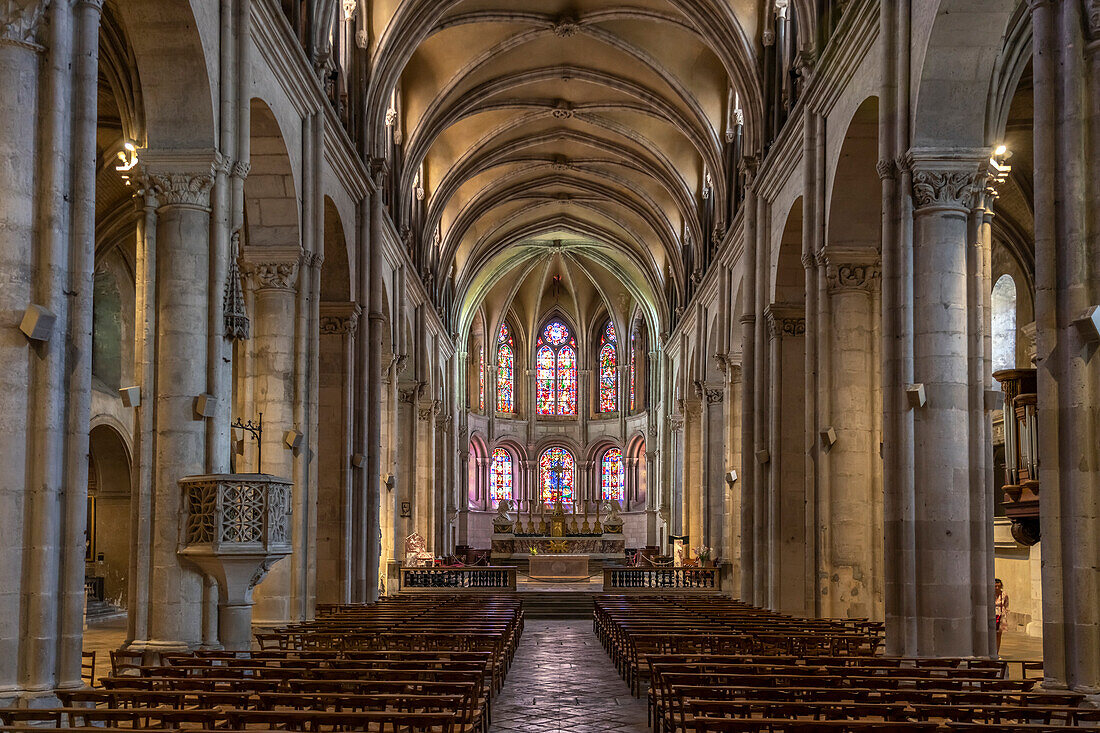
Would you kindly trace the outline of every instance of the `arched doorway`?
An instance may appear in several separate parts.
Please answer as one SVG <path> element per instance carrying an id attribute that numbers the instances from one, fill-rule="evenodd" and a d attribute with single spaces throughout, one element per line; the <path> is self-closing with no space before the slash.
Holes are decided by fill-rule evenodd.
<path id="1" fill-rule="evenodd" d="M 118 612 L 126 608 L 128 592 L 131 509 L 131 454 L 121 432 L 112 425 L 101 424 L 92 428 L 89 435 L 88 526 L 86 537 L 86 582 L 88 589 L 88 616 L 94 616 Z"/>

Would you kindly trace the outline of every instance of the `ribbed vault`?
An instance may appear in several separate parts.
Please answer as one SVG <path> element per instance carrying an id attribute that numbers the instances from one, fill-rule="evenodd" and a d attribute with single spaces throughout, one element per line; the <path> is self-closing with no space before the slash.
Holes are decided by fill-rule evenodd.
<path id="1" fill-rule="evenodd" d="M 558 275 L 580 303 L 622 296 L 643 310 L 654 329 L 667 325 L 671 303 L 680 302 L 702 250 L 725 232 L 729 196 L 728 147 L 735 132 L 752 141 L 760 114 L 754 40 L 759 29 L 755 3 L 744 0 L 551 0 L 534 4 L 517 0 L 409 0 L 372 4 L 372 59 L 365 127 L 373 156 L 390 161 L 394 181 L 393 212 L 420 270 L 441 290 L 451 286 L 458 332 L 463 333 L 489 298 L 491 310 L 535 307 L 536 302 L 517 303 L 517 287 L 528 301 L 545 288 L 545 270 L 564 268 Z M 628 307 L 608 303 L 608 313 L 627 313 Z"/>

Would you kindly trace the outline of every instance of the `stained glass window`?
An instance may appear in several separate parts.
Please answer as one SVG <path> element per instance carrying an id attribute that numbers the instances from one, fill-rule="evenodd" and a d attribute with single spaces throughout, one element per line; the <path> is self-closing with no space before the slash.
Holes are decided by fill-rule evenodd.
<path id="1" fill-rule="evenodd" d="M 576 344 L 567 327 L 559 321 L 553 321 L 545 327 L 538 341 L 536 355 L 536 410 L 539 415 L 575 415 L 577 408 L 577 359 Z"/>
<path id="2" fill-rule="evenodd" d="M 634 411 L 636 408 L 635 398 L 636 370 L 637 355 L 635 350 L 636 334 L 632 332 L 631 339 L 630 357 L 629 394 L 630 411 Z"/>
<path id="3" fill-rule="evenodd" d="M 485 372 L 484 349 L 484 345 L 479 345 L 479 382 L 478 405 L 478 410 L 483 412 L 485 408 Z"/>
<path id="4" fill-rule="evenodd" d="M 540 458 L 539 467 L 539 473 L 542 501 L 547 504 L 552 504 L 555 500 L 560 498 L 563 504 L 568 507 L 572 505 L 574 498 L 574 458 L 568 450 L 560 447 L 556 447 L 545 450 Z"/>
<path id="5" fill-rule="evenodd" d="M 489 497 L 494 507 L 502 500 L 511 500 L 513 479 L 512 464 L 512 459 L 509 453 L 502 448 L 498 448 L 493 451 L 489 479 Z"/>
<path id="6" fill-rule="evenodd" d="M 603 501 L 614 500 L 621 503 L 625 498 L 625 473 L 621 449 L 611 448 L 605 453 L 601 462 L 601 484 Z"/>
<path id="7" fill-rule="evenodd" d="M 613 324 L 609 320 L 602 339 L 599 355 L 599 411 L 604 412 L 612 412 L 618 409 L 618 398 L 616 372 L 617 361 L 616 356 L 616 338 Z"/>
<path id="8" fill-rule="evenodd" d="M 497 412 L 510 413 L 515 412 L 514 399 L 514 350 L 512 344 L 512 339 L 506 324 L 502 324 L 498 337 Z"/>

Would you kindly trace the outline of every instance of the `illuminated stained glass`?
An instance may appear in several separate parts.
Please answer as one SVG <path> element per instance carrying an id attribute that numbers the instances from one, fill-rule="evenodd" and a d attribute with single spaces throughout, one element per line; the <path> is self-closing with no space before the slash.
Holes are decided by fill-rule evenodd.
<path id="1" fill-rule="evenodd" d="M 489 479 L 490 486 L 489 488 L 490 500 L 495 507 L 499 501 L 512 499 L 512 486 L 513 480 L 512 459 L 509 453 L 500 447 L 493 451 Z"/>
<path id="2" fill-rule="evenodd" d="M 556 400 L 555 357 L 553 350 L 548 346 L 543 345 L 538 351 L 536 359 L 537 369 L 537 412 L 541 415 L 550 415 L 555 414 Z"/>
<path id="3" fill-rule="evenodd" d="M 483 412 L 485 407 L 485 372 L 484 349 L 484 345 L 479 345 L 478 358 L 478 370 L 479 375 L 478 388 L 478 410 Z"/>
<path id="4" fill-rule="evenodd" d="M 601 484 L 603 501 L 613 500 L 621 502 L 625 499 L 625 473 L 621 449 L 612 448 L 605 453 L 601 462 Z"/>
<path id="5" fill-rule="evenodd" d="M 609 321 L 604 334 L 599 355 L 599 411 L 604 412 L 612 412 L 618 409 L 617 403 L 618 399 L 616 372 L 616 345 L 614 325 Z"/>
<path id="6" fill-rule="evenodd" d="M 629 401 L 630 405 L 629 409 L 633 412 L 636 408 L 635 397 L 636 371 L 636 366 L 637 356 L 635 350 L 635 334 L 632 333 L 631 338 L 629 388 Z"/>
<path id="7" fill-rule="evenodd" d="M 560 351 L 557 358 L 557 415 L 576 415 L 577 397 L 577 375 L 576 352 L 571 346 L 565 346 Z"/>
<path id="8" fill-rule="evenodd" d="M 559 346 L 565 343 L 570 337 L 569 330 L 564 324 L 559 321 L 554 321 L 547 325 L 543 334 L 543 340 L 554 346 Z"/>
<path id="9" fill-rule="evenodd" d="M 539 339 L 536 355 L 536 410 L 539 415 L 575 415 L 577 410 L 577 354 L 574 340 L 566 326 L 559 321 L 554 321 L 547 325 Z"/>
<path id="10" fill-rule="evenodd" d="M 502 323 L 498 335 L 498 343 L 502 343 L 511 342 L 511 337 L 510 332 L 508 328 L 507 323 Z"/>
<path id="11" fill-rule="evenodd" d="M 539 473 L 542 501 L 549 504 L 560 498 L 564 505 L 571 506 L 574 499 L 574 458 L 568 450 L 560 447 L 548 448 L 541 456 L 539 463 Z"/>
<path id="12" fill-rule="evenodd" d="M 498 354 L 497 405 L 498 412 L 507 413 L 514 413 L 514 353 L 510 344 L 506 344 L 500 347 Z"/>

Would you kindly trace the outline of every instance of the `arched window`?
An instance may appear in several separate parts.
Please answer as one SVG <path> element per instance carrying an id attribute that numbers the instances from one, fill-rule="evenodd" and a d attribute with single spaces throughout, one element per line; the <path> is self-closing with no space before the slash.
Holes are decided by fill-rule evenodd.
<path id="1" fill-rule="evenodd" d="M 485 405 L 485 371 L 484 346 L 482 343 L 479 347 L 478 358 L 479 377 L 478 410 L 484 413 Z"/>
<path id="2" fill-rule="evenodd" d="M 616 372 L 617 361 L 616 348 L 616 335 L 613 323 L 609 321 L 602 336 L 599 354 L 599 408 L 601 412 L 612 412 L 618 409 L 618 396 Z"/>
<path id="3" fill-rule="evenodd" d="M 514 350 L 512 337 L 506 323 L 503 322 L 498 335 L 497 411 L 503 413 L 515 413 L 514 392 Z"/>
<path id="4" fill-rule="evenodd" d="M 536 353 L 537 411 L 539 415 L 575 415 L 577 404 L 577 369 L 576 342 L 565 325 L 559 321 L 552 321 L 544 329 L 538 340 Z"/>
<path id="5" fill-rule="evenodd" d="M 559 498 L 566 507 L 571 506 L 574 500 L 574 487 L 575 463 L 572 454 L 566 449 L 559 447 L 553 447 L 544 451 L 540 458 L 539 465 L 539 481 L 541 489 L 542 503 L 551 504 Z"/>
<path id="6" fill-rule="evenodd" d="M 501 500 L 512 500 L 513 473 L 511 456 L 504 448 L 498 448 L 493 451 L 489 477 L 489 497 L 493 506 L 497 505 Z"/>
<path id="7" fill-rule="evenodd" d="M 601 462 L 601 488 L 603 501 L 615 500 L 621 503 L 625 498 L 625 473 L 622 452 L 619 448 L 611 448 L 605 452 Z"/>
<path id="8" fill-rule="evenodd" d="M 637 360 L 636 347 L 636 332 L 632 332 L 631 337 L 630 351 L 629 398 L 629 410 L 633 412 L 636 408 L 636 399 L 635 395 L 636 389 L 636 364 Z"/>
<path id="9" fill-rule="evenodd" d="M 993 371 L 1015 368 L 1016 362 L 1017 293 L 1015 282 L 1010 275 L 1005 274 L 998 279 L 993 289 L 991 302 L 992 310 L 992 355 Z"/>

